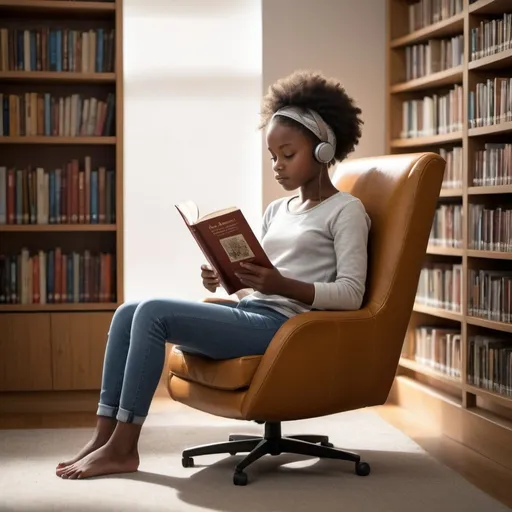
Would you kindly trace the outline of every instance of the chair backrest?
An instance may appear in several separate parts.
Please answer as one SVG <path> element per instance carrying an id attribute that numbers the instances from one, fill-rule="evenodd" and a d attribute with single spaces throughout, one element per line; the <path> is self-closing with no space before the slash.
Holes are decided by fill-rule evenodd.
<path id="1" fill-rule="evenodd" d="M 378 382 L 386 394 L 391 386 L 412 311 L 420 275 L 445 169 L 445 160 L 437 154 L 428 152 L 347 160 L 338 166 L 333 176 L 333 182 L 339 190 L 350 192 L 362 201 L 371 219 L 372 224 L 369 243 L 369 260 L 367 286 L 363 307 L 370 310 L 375 321 L 375 332 L 380 334 L 375 346 L 374 382 Z"/>

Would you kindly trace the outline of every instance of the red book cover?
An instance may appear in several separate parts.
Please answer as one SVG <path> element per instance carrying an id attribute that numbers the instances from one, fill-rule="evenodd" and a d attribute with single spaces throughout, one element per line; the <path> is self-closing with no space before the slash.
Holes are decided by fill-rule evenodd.
<path id="1" fill-rule="evenodd" d="M 191 201 L 175 205 L 190 231 L 209 263 L 215 270 L 223 287 L 230 295 L 248 286 L 243 285 L 235 274 L 240 268 L 240 262 L 250 262 L 268 268 L 273 268 L 269 259 L 240 209 L 235 207 L 225 209 L 200 217 L 198 207 Z"/>

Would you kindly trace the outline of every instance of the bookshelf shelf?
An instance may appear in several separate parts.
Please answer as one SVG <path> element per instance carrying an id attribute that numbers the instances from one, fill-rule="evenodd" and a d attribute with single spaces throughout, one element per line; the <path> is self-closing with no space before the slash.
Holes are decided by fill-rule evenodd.
<path id="1" fill-rule="evenodd" d="M 74 311 L 72 312 L 82 311 L 86 312 L 91 311 L 114 311 L 120 304 L 104 302 L 106 303 L 63 303 L 41 304 L 0 304 L 0 312 L 59 312 Z"/>
<path id="2" fill-rule="evenodd" d="M 0 27 L 2 31 L 0 57 L 0 93 L 4 106 L 0 128 L 0 348 L 0 403 L 7 393 L 25 392 L 29 403 L 36 403 L 41 390 L 48 391 L 48 408 L 57 407 L 63 391 L 69 395 L 68 405 L 61 407 L 62 412 L 77 406 L 74 397 L 85 391 L 96 394 L 101 384 L 101 372 L 108 329 L 114 312 L 124 300 L 123 115 L 123 0 L 0 0 Z M 108 134 L 104 136 L 72 136 L 24 135 L 35 134 Z M 15 380 L 9 370 L 14 363 L 19 370 Z M 13 44 L 24 30 L 26 35 Z"/>
<path id="3" fill-rule="evenodd" d="M 115 137 L 109 137 L 105 136 L 99 137 L 90 137 L 86 136 L 74 137 L 46 136 L 0 136 L 0 144 L 50 144 L 73 145 L 115 145 L 117 141 Z"/>
<path id="4" fill-rule="evenodd" d="M 512 408 L 512 397 L 505 396 L 487 389 L 475 386 L 469 384 L 465 384 L 465 389 L 469 392 L 479 396 L 487 398 L 491 400 L 495 403 L 503 407 Z"/>
<path id="5" fill-rule="evenodd" d="M 75 15 L 85 14 L 88 15 L 106 15 L 113 16 L 116 10 L 116 5 L 115 1 L 109 2 L 82 1 L 76 0 L 69 1 L 63 0 L 0 0 L 0 12 L 10 12 L 35 14 L 44 13 L 54 14 L 65 13 Z"/>
<path id="6" fill-rule="evenodd" d="M 462 82 L 463 74 L 463 66 L 461 65 L 426 76 L 391 86 L 391 93 L 394 94 L 403 92 L 424 90 L 429 88 L 456 84 Z"/>
<path id="7" fill-rule="evenodd" d="M 512 194 L 512 185 L 501 185 L 497 186 L 488 186 L 468 187 L 468 195 L 483 195 L 506 194 Z"/>
<path id="8" fill-rule="evenodd" d="M 510 0 L 480 0 L 469 5 L 469 13 L 481 15 L 486 14 L 499 14 L 505 12 L 510 11 Z"/>
<path id="9" fill-rule="evenodd" d="M 58 224 L 36 225 L 19 225 L 5 224 L 0 226 L 0 232 L 107 232 L 116 231 L 116 224 Z"/>
<path id="10" fill-rule="evenodd" d="M 468 137 L 482 137 L 488 135 L 507 133 L 512 131 L 512 121 L 507 121 L 509 122 L 505 122 L 492 125 L 479 127 L 475 128 L 470 128 L 468 131 Z"/>
<path id="11" fill-rule="evenodd" d="M 512 49 L 507 50 L 499 53 L 494 54 L 469 62 L 468 67 L 471 70 L 497 70 L 506 68 L 512 66 Z"/>
<path id="12" fill-rule="evenodd" d="M 482 327 L 502 332 L 512 333 L 512 323 L 497 322 L 476 317 L 471 316 L 467 315 L 466 318 L 466 322 L 471 325 L 476 326 Z"/>
<path id="13" fill-rule="evenodd" d="M 512 252 L 491 251 L 473 250 L 467 250 L 467 257 L 478 258 L 483 258 L 503 260 L 512 260 Z"/>
<path id="14" fill-rule="evenodd" d="M 463 248 L 445 247 L 441 246 L 429 245 L 427 249 L 427 253 L 429 254 L 436 255 L 457 256 L 462 257 L 464 252 Z"/>
<path id="15" fill-rule="evenodd" d="M 392 140 L 391 145 L 392 148 L 412 148 L 422 146 L 435 146 L 453 142 L 462 141 L 462 132 L 452 132 L 454 133 L 443 134 L 425 137 L 396 139 Z"/>
<path id="16" fill-rule="evenodd" d="M 459 378 L 448 375 L 426 366 L 419 363 L 409 358 L 401 357 L 399 363 L 402 367 L 427 376 L 432 377 L 438 380 L 446 383 L 459 389 L 463 388 L 462 387 L 461 379 Z"/>
<path id="17" fill-rule="evenodd" d="M 66 82 L 81 83 L 115 83 L 116 78 L 115 73 L 92 73 L 70 72 L 35 71 L 0 71 L 0 81 L 8 82 L 53 82 L 62 83 Z"/>
<path id="18" fill-rule="evenodd" d="M 440 191 L 440 197 L 462 197 L 463 193 L 463 190 L 458 188 L 445 188 Z"/>
<path id="19" fill-rule="evenodd" d="M 439 308 L 436 308 L 417 303 L 414 303 L 414 312 L 422 313 L 440 318 L 461 322 L 463 318 L 462 314 L 457 312 L 452 311 Z"/>
<path id="20" fill-rule="evenodd" d="M 387 68 L 387 153 L 392 154 L 431 151 L 441 154 L 447 162 L 444 187 L 441 191 L 423 268 L 419 278 L 417 297 L 409 323 L 402 356 L 397 377 L 395 399 L 413 410 L 435 417 L 429 408 L 445 407 L 447 395 L 461 403 L 451 414 L 458 426 L 449 428 L 443 417 L 437 416 L 442 431 L 449 435 L 461 431 L 461 442 L 469 442 L 471 448 L 512 468 L 512 451 L 506 460 L 499 448 L 486 441 L 499 435 L 504 443 L 512 443 L 512 429 L 501 427 L 512 420 L 512 389 L 502 395 L 469 384 L 477 375 L 505 388 L 511 386 L 512 322 L 494 321 L 469 315 L 475 307 L 493 313 L 488 317 L 507 319 L 512 312 L 510 293 L 512 282 L 509 272 L 512 267 L 512 251 L 476 250 L 472 247 L 495 247 L 497 243 L 508 245 L 512 204 L 512 170 L 509 165 L 512 146 L 512 121 L 506 101 L 511 95 L 512 39 L 509 22 L 491 22 L 512 13 L 512 0 L 458 0 L 443 4 L 444 14 L 431 3 L 417 0 L 387 0 L 388 45 Z M 434 360 L 462 369 L 461 384 L 457 391 L 429 365 Z M 404 77 L 423 76 L 427 69 L 436 69 L 444 56 L 444 66 L 463 62 L 461 66 L 403 83 Z M 397 139 L 402 134 L 437 132 L 461 126 L 460 132 L 428 137 Z M 416 404 L 407 401 L 405 383 L 400 374 L 418 386 Z M 471 119 L 502 119 L 493 125 L 472 127 Z M 443 247 L 435 243 L 457 239 L 461 248 Z M 421 303 L 430 304 L 456 304 L 456 308 L 448 310 L 426 306 Z M 492 44 L 495 40 L 503 44 L 504 51 L 495 54 Z M 416 363 L 419 357 L 428 362 L 426 368 Z M 434 22 L 450 13 L 455 15 L 440 22 Z M 474 55 L 484 55 L 476 60 L 471 60 Z"/>
<path id="21" fill-rule="evenodd" d="M 448 36 L 457 34 L 462 32 L 464 24 L 464 17 L 462 13 L 460 13 L 452 17 L 434 24 L 401 37 L 392 40 L 390 44 L 391 48 L 397 48 L 422 42 L 435 37 Z"/>

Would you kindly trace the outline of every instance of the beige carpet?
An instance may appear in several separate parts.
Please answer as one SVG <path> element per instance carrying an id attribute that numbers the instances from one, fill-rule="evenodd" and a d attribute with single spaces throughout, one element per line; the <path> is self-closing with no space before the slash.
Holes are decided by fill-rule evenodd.
<path id="1" fill-rule="evenodd" d="M 255 424 L 225 420 L 179 406 L 173 412 L 153 413 L 147 423 L 141 441 L 141 465 L 139 473 L 78 481 L 65 481 L 55 476 L 54 468 L 57 461 L 75 452 L 90 436 L 90 429 L 16 430 L 0 431 L 0 511 L 148 511 L 187 512 L 200 511 L 253 512 L 308 511 L 387 512 L 416 511 L 501 512 L 509 509 L 486 495 L 449 469 L 436 462 L 415 443 L 370 410 L 347 413 L 315 420 L 290 423 L 284 426 L 285 434 L 300 433 L 329 433 L 333 442 L 338 446 L 357 451 L 371 464 L 372 472 L 368 477 L 355 476 L 353 464 L 341 461 L 310 459 L 301 456 L 285 455 L 261 459 L 248 469 L 249 483 L 245 488 L 232 485 L 234 462 L 243 456 L 204 456 L 195 458 L 196 467 L 186 469 L 181 466 L 181 450 L 190 446 L 227 439 L 229 433 L 260 433 L 260 427 Z"/>

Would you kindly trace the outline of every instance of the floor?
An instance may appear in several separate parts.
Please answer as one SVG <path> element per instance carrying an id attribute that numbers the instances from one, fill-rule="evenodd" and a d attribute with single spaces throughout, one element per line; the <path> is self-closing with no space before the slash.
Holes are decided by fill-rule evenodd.
<path id="1" fill-rule="evenodd" d="M 464 446 L 442 435 L 431 426 L 419 423 L 412 415 L 402 408 L 390 404 L 376 408 L 381 417 L 403 432 L 417 443 L 432 456 L 445 465 L 456 471 L 474 485 L 512 509 L 512 471 L 500 465 Z M 77 414 L 50 414 L 45 416 L 28 414 L 12 416 L 8 418 L 0 417 L 0 429 L 21 428 L 56 428 L 81 427 L 94 425 L 94 415 L 87 413 Z M 165 389 L 159 389 L 153 402 L 152 410 L 172 410 L 173 404 L 166 393 Z"/>

